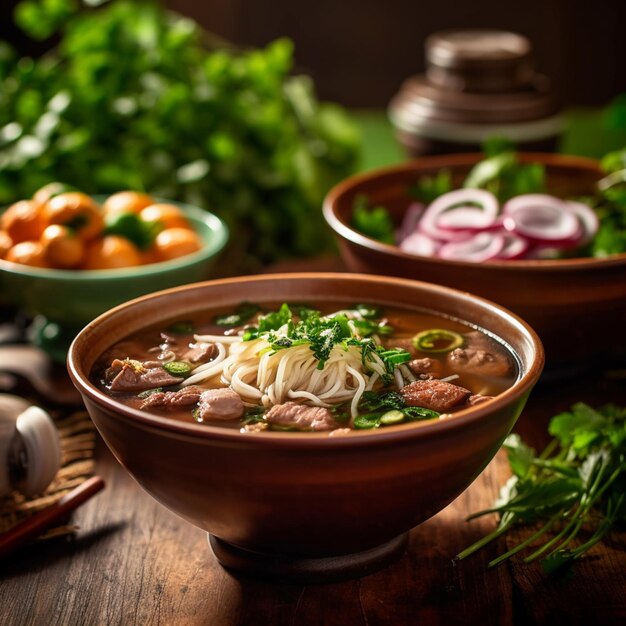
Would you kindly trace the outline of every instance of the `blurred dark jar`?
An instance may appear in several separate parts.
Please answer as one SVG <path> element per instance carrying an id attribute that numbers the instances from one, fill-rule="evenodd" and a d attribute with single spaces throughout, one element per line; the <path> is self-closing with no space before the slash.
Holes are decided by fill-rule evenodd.
<path id="1" fill-rule="evenodd" d="M 548 78 L 534 72 L 532 61 L 532 46 L 528 39 L 516 33 L 494 30 L 456 30 L 435 33 L 426 40 L 426 74 L 408 78 L 389 105 L 389 115 L 398 139 L 411 156 L 474 151 L 487 139 L 495 136 L 508 138 L 523 150 L 554 151 L 562 130 L 563 120 Z"/>

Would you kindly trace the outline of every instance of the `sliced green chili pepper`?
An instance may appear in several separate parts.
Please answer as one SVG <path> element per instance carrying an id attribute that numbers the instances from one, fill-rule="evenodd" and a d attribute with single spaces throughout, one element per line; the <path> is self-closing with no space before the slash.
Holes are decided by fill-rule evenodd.
<path id="1" fill-rule="evenodd" d="M 464 342 L 463 336 L 458 333 L 444 329 L 431 329 L 420 332 L 412 338 L 412 342 L 415 348 L 420 351 L 430 353 L 446 353 L 462 346 Z"/>
<path id="2" fill-rule="evenodd" d="M 189 376 L 193 368 L 191 364 L 185 361 L 171 361 L 162 365 L 163 369 L 171 375 L 178 377 L 185 377 Z"/>
<path id="3" fill-rule="evenodd" d="M 381 424 L 386 425 L 398 424 L 404 421 L 405 417 L 402 411 L 398 410 L 390 410 L 382 415 L 380 419 Z"/>

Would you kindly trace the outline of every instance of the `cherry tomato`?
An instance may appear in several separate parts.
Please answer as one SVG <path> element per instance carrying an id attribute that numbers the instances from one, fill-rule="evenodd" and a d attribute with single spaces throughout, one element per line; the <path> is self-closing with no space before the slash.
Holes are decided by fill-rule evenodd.
<path id="1" fill-rule="evenodd" d="M 75 231 L 85 241 L 93 239 L 99 235 L 103 228 L 104 220 L 99 206 L 86 194 L 79 192 L 66 192 L 52 197 L 44 206 L 44 212 L 50 224 L 58 224 L 66 226 Z"/>
<path id="2" fill-rule="evenodd" d="M 146 207 L 154 204 L 154 199 L 147 194 L 139 192 L 129 191 L 121 191 L 110 196 L 103 204 L 103 209 L 107 214 L 118 213 L 124 213 L 128 212 L 138 214 Z"/>
<path id="3" fill-rule="evenodd" d="M 8 233 L 4 230 L 0 230 L 0 258 L 4 258 L 9 249 L 14 245 L 12 240 Z"/>
<path id="4" fill-rule="evenodd" d="M 51 266 L 65 269 L 77 267 L 82 261 L 85 251 L 84 242 L 68 228 L 61 225 L 55 224 L 47 227 L 42 235 L 40 242 L 42 243 L 46 260 Z"/>
<path id="5" fill-rule="evenodd" d="M 58 182 L 51 182 L 39 189 L 33 196 L 33 200 L 39 204 L 43 205 L 56 195 L 74 190 L 71 186 Z"/>
<path id="6" fill-rule="evenodd" d="M 19 243 L 23 241 L 35 241 L 39 239 L 47 224 L 45 217 L 38 204 L 31 200 L 22 200 L 11 205 L 2 215 L 0 219 L 0 227 L 6 231 L 14 243 Z"/>
<path id="7" fill-rule="evenodd" d="M 108 235 L 90 243 L 87 248 L 84 262 L 82 266 L 85 269 L 113 269 L 141 265 L 142 263 L 142 257 L 139 250 L 135 245 L 125 238 L 117 235 Z"/>
<path id="8" fill-rule="evenodd" d="M 143 209 L 140 213 L 140 218 L 145 222 L 150 223 L 154 222 L 158 223 L 161 229 L 178 228 L 192 228 L 184 213 L 175 205 L 171 204 L 160 203 L 158 204 L 153 204 Z"/>
<path id="9" fill-rule="evenodd" d="M 7 253 L 5 258 L 8 261 L 35 267 L 49 267 L 44 255 L 43 247 L 41 243 L 37 241 L 24 241 L 14 245 Z"/>
<path id="10" fill-rule="evenodd" d="M 197 251 L 202 248 L 202 241 L 195 231 L 183 228 L 169 228 L 160 232 L 157 236 L 154 243 L 154 248 L 160 260 L 164 261 L 174 259 Z"/>

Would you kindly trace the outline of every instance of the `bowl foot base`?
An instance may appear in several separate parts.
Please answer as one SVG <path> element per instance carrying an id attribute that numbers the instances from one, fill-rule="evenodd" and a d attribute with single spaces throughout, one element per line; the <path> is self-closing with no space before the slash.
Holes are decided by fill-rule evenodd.
<path id="1" fill-rule="evenodd" d="M 408 532 L 385 543 L 370 549 L 351 554 L 319 558 L 301 557 L 252 551 L 234 545 L 209 534 L 208 537 L 209 543 L 219 563 L 229 571 L 251 577 L 278 582 L 312 584 L 329 583 L 364 576 L 386 567 L 403 555 L 408 541 Z"/>

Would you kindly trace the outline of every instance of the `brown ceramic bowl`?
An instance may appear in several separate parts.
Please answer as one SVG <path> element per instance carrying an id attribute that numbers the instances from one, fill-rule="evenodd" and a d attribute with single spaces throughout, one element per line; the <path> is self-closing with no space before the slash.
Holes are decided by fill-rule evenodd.
<path id="1" fill-rule="evenodd" d="M 524 322 L 498 306 L 465 293 L 420 282 L 349 274 L 283 274 L 219 280 L 172 289 L 137 299 L 105 313 L 87 326 L 75 339 L 68 356 L 68 369 L 96 426 L 118 460 L 153 497 L 185 519 L 210 533 L 212 546 L 220 562 L 230 569 L 293 580 L 325 580 L 359 574 L 380 567 L 403 551 L 408 531 L 446 506 L 472 482 L 493 457 L 519 415 L 543 367 L 543 351 L 537 336 Z M 101 353 L 126 336 L 151 325 L 194 316 L 210 307 L 232 307 L 244 299 L 261 303 L 320 300 L 347 303 L 362 301 L 413 308 L 424 308 L 460 319 L 494 333 L 509 345 L 519 362 L 519 377 L 513 386 L 491 401 L 464 410 L 447 419 L 329 437 L 327 433 L 301 433 L 269 432 L 242 434 L 237 430 L 177 421 L 130 408 L 105 395 L 90 380 L 90 371 Z"/>
<path id="2" fill-rule="evenodd" d="M 626 253 L 607 258 L 575 258 L 560 260 L 493 261 L 486 263 L 454 261 L 407 254 L 395 246 L 382 243 L 361 234 L 350 226 L 354 197 L 362 193 L 368 196 L 373 205 L 380 204 L 388 208 L 396 224 L 400 223 L 404 212 L 411 201 L 407 190 L 420 176 L 433 174 L 443 168 L 450 170 L 458 184 L 482 155 L 477 154 L 426 158 L 352 177 L 336 186 L 326 197 L 324 209 L 325 218 L 337 236 L 342 256 L 350 270 L 423 280 L 471 292 L 496 302 L 516 313 L 537 331 L 546 349 L 546 374 L 556 376 L 571 374 L 589 366 L 597 367 L 609 358 L 624 359 L 626 355 Z M 523 162 L 542 162 L 546 167 L 549 192 L 559 196 L 588 195 L 601 175 L 596 161 L 583 158 L 535 153 L 522 154 Z"/>

